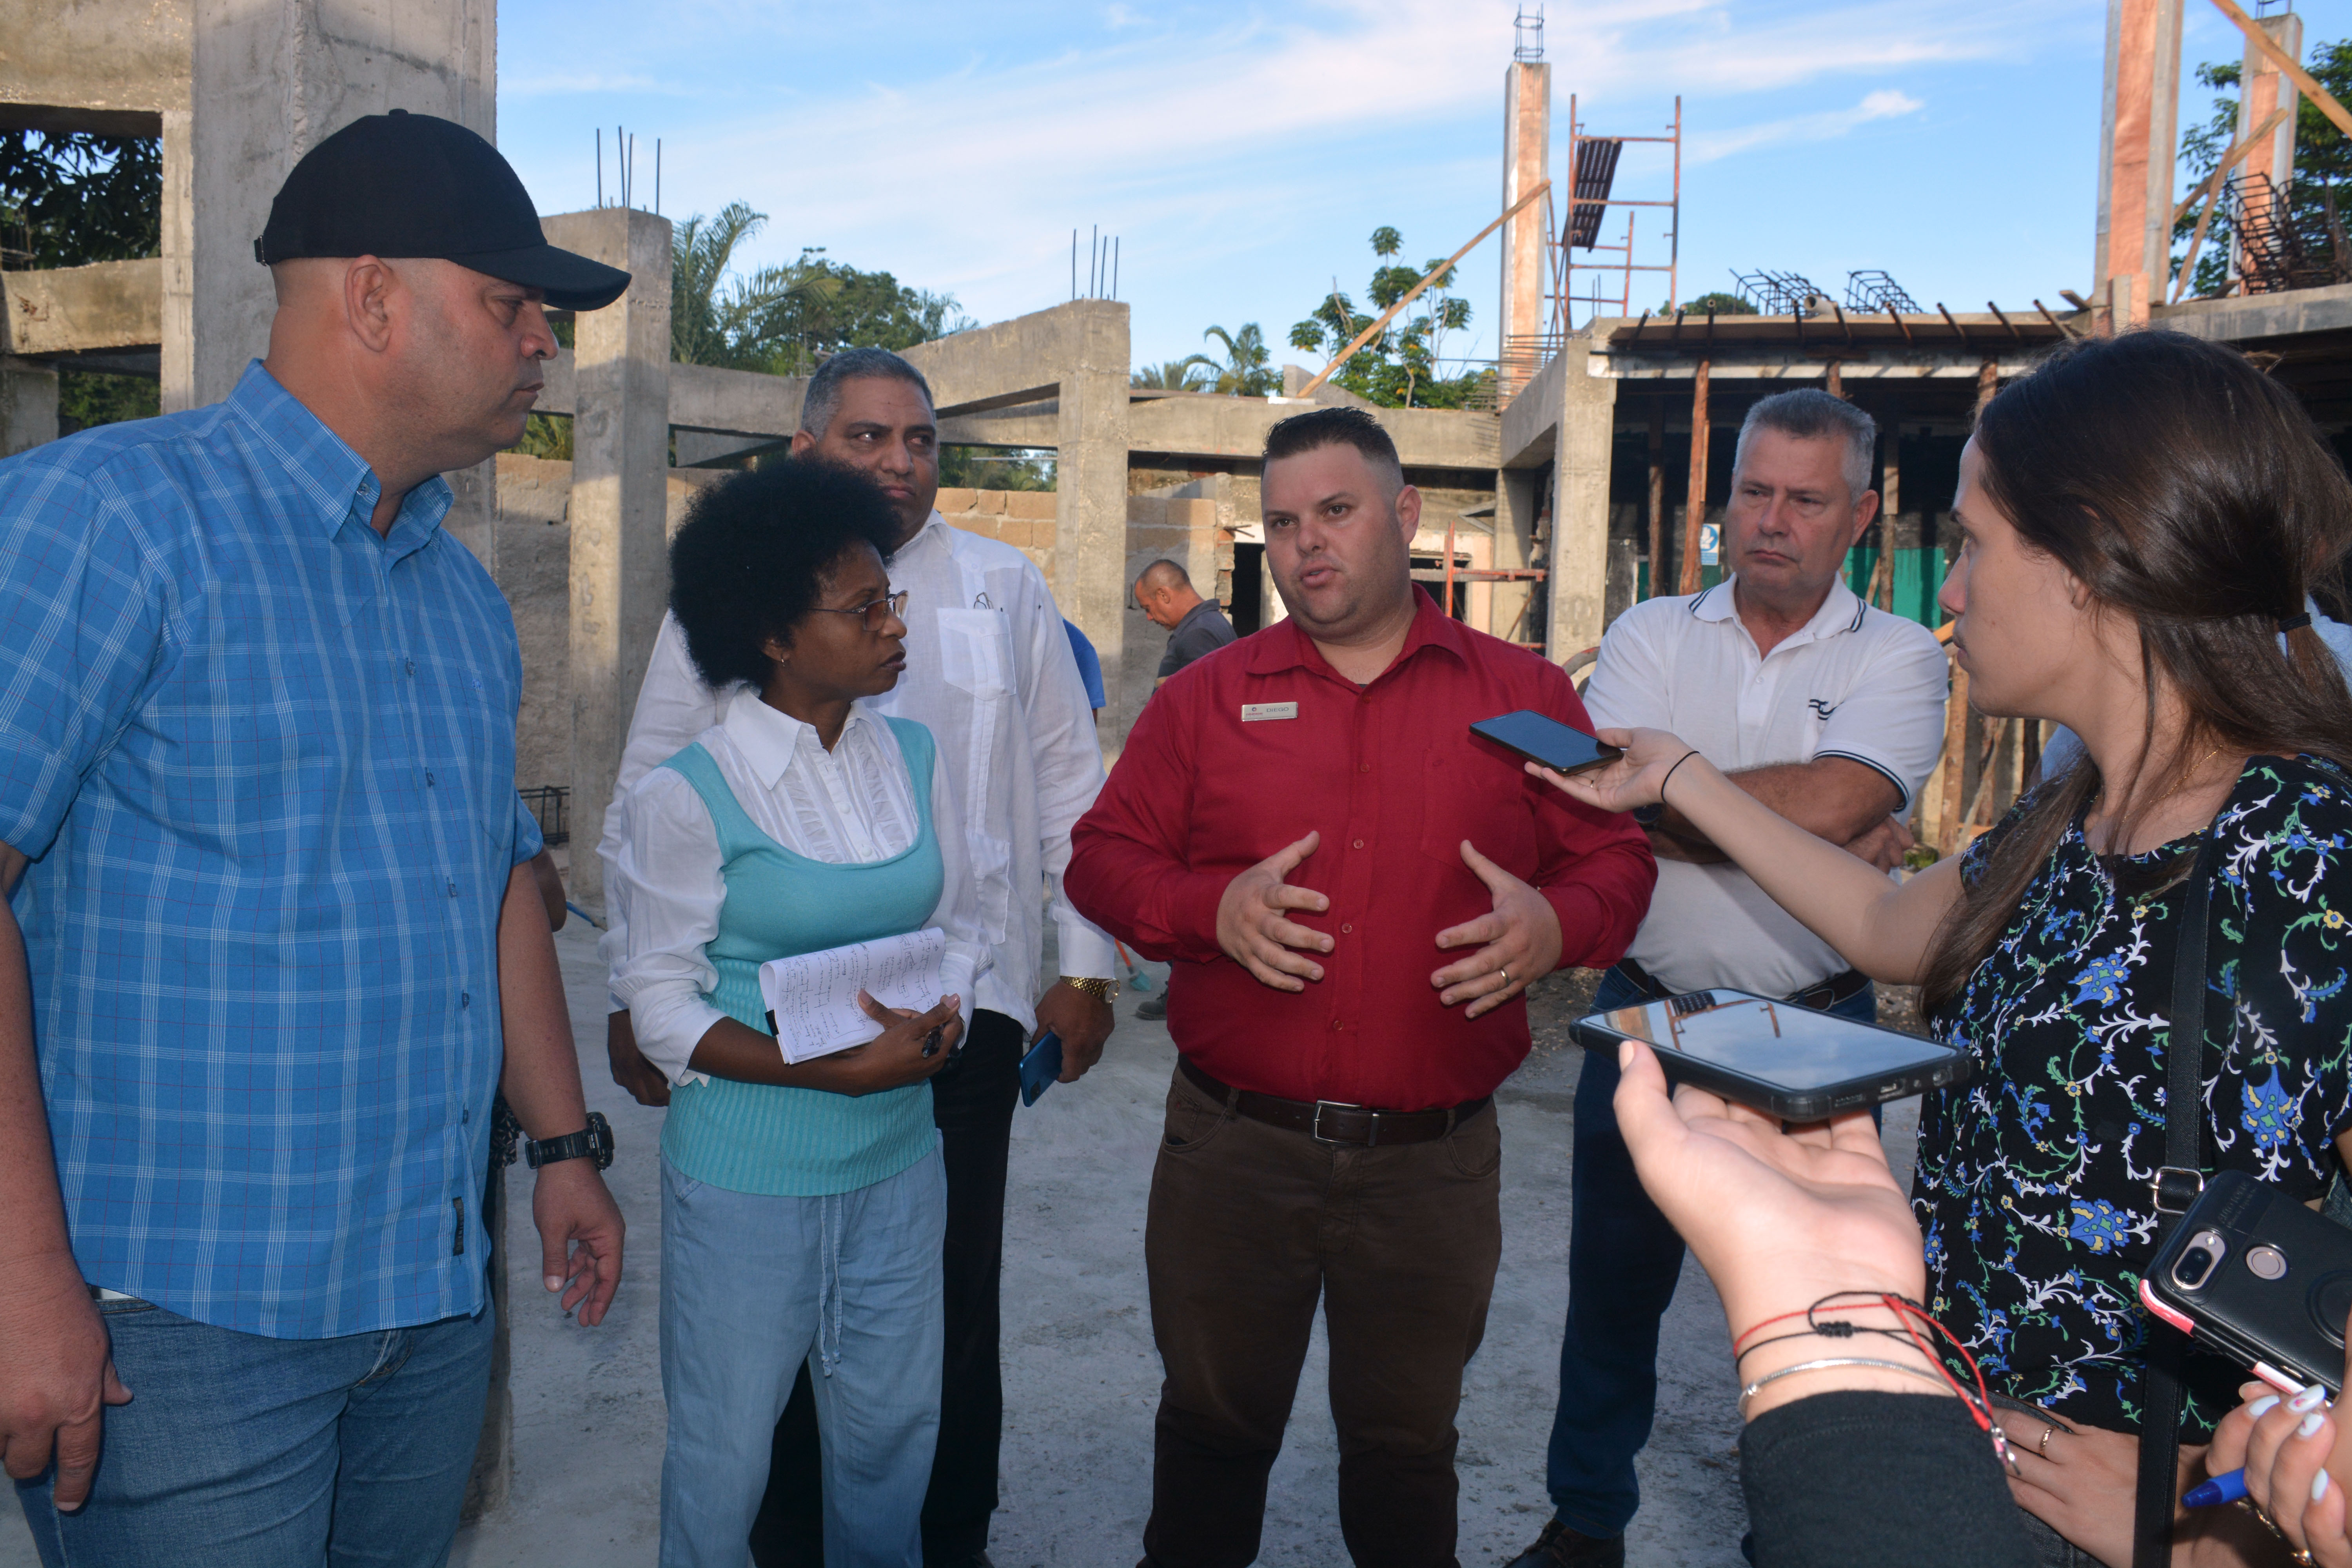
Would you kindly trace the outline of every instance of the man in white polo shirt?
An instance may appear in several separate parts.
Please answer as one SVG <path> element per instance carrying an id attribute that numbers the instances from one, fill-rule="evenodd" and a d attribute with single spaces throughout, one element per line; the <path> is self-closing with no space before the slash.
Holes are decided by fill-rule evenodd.
<path id="1" fill-rule="evenodd" d="M 1596 726 L 1670 729 L 1790 821 L 1888 868 L 1912 842 L 1900 823 L 1941 750 L 1947 688 L 1946 657 L 1927 627 L 1865 605 L 1841 578 L 1847 553 L 1876 515 L 1879 497 L 1868 486 L 1876 433 L 1869 415 L 1817 389 L 1769 396 L 1750 409 L 1740 432 L 1725 534 L 1733 576 L 1696 596 L 1655 598 L 1627 610 L 1607 632 L 1584 700 Z M 1575 1100 L 1570 1303 L 1547 1478 L 1556 1516 L 1512 1568 L 1623 1563 L 1623 1531 L 1639 1505 L 1633 1459 L 1648 1438 L 1654 1408 L 1657 1331 L 1681 1270 L 1683 1243 L 1643 1191 L 1614 1121 L 1615 1058 L 1587 1053 Z M 1868 981 L 1781 910 L 1689 824 L 1667 810 L 1647 825 L 1660 875 L 1651 905 L 1626 959 L 1604 977 L 1595 1005 L 1605 1007 L 1719 985 L 1872 1020 L 1876 999 Z"/>

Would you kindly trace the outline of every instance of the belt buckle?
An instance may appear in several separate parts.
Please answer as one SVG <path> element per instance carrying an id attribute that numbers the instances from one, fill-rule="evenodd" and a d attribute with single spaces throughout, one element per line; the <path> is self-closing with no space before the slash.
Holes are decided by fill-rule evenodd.
<path id="1" fill-rule="evenodd" d="M 2183 1167 L 2161 1166 L 2155 1173 L 2149 1183 L 2154 1207 L 2161 1214 L 2175 1215 L 2185 1213 L 2202 1194 L 2206 1179 L 2202 1171 Z M 2179 1196 L 2184 1184 L 2188 1184 L 2185 1196 Z"/>
<path id="2" fill-rule="evenodd" d="M 1326 1110 L 1366 1112 L 1371 1119 L 1371 1132 L 1362 1146 L 1369 1148 L 1377 1145 L 1380 1113 L 1361 1105 L 1346 1102 L 1336 1102 L 1318 1100 L 1315 1104 L 1314 1114 L 1310 1123 L 1310 1135 L 1315 1141 L 1330 1144 L 1339 1144 L 1346 1141 L 1323 1136 L 1320 1131 L 1321 1119 Z"/>

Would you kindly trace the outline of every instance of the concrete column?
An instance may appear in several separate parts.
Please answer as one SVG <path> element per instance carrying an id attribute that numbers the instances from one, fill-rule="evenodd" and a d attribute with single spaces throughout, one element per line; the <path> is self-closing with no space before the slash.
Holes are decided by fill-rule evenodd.
<path id="1" fill-rule="evenodd" d="M 162 114 L 162 205 L 160 218 L 162 263 L 160 395 L 163 413 L 184 412 L 199 405 L 195 393 L 195 344 L 194 271 L 194 202 L 193 116 L 189 110 L 174 110 Z"/>
<path id="2" fill-rule="evenodd" d="M 1535 566 L 1536 521 L 1543 505 L 1539 468 L 1503 468 L 1496 471 L 1494 563 L 1498 570 L 1524 570 Z M 1512 642 L 1533 642 L 1542 635 L 1542 627 L 1528 625 L 1528 611 L 1536 595 L 1534 583 L 1522 581 L 1496 583 L 1493 586 L 1490 630 L 1494 635 Z"/>
<path id="3" fill-rule="evenodd" d="M 1498 321 L 1498 397 L 1506 405 L 1538 366 L 1532 353 L 1515 360 L 1512 348 L 1544 331 L 1543 298 L 1546 211 L 1540 201 L 1505 224 L 1501 233 L 1501 285 Z M 1549 134 L 1550 67 L 1544 61 L 1516 61 L 1507 68 L 1503 198 L 1501 210 L 1507 211 L 1528 191 L 1547 178 Z"/>
<path id="4" fill-rule="evenodd" d="M 1562 351 L 1561 404 L 1556 430 L 1554 501 L 1548 582 L 1549 625 L 1545 630 L 1545 656 L 1557 662 L 1599 642 L 1603 632 L 1610 509 L 1610 485 L 1617 382 L 1612 376 L 1589 374 L 1591 339 L 1571 338 Z"/>
<path id="5" fill-rule="evenodd" d="M 1102 717 L 1101 731 L 1107 752 L 1116 752 L 1141 704 L 1121 675 L 1127 658 L 1126 560 L 1128 494 L 1129 311 L 1122 301 L 1078 301 L 1062 308 L 1062 351 L 1067 357 L 1060 370 L 1057 418 L 1055 594 L 1063 614 L 1080 626 L 1096 647 L 1108 679 L 1111 709 Z M 1157 661 L 1160 649 L 1139 638 L 1137 656 Z"/>
<path id="6" fill-rule="evenodd" d="M 2287 117 L 2249 151 L 2239 170 L 2243 176 L 2266 175 L 2275 194 L 2284 195 L 2294 174 L 2294 142 L 2300 93 L 2270 57 L 2248 40 L 2242 68 L 2240 108 L 2235 134 L 2242 137 L 2252 132 L 2274 108 L 2284 106 Z M 2303 51 L 2303 19 L 2292 12 L 2259 19 L 2257 23 L 2291 58 L 2300 60 Z M 2232 271 L 2240 271 L 2241 241 L 2232 234 Z"/>
<path id="7" fill-rule="evenodd" d="M 574 901 L 601 917 L 604 910 L 601 864 L 592 848 L 609 804 L 627 730 L 667 599 L 666 526 L 669 390 L 671 230 L 668 221 L 642 211 L 611 208 L 546 217 L 542 225 L 551 242 L 632 273 L 631 286 L 614 305 L 578 315 L 575 325 L 573 451 L 570 508 L 571 820 L 575 837 L 568 891 Z"/>
<path id="8" fill-rule="evenodd" d="M 0 458 L 9 457 L 58 438 L 58 378 L 56 370 L 43 363 L 9 357 L 0 357 Z"/>
<path id="9" fill-rule="evenodd" d="M 2140 276 L 2133 293 L 2143 313 L 2157 287 L 2168 279 L 2183 0 L 2109 0 L 2093 298 L 2104 297 L 2111 278 Z"/>

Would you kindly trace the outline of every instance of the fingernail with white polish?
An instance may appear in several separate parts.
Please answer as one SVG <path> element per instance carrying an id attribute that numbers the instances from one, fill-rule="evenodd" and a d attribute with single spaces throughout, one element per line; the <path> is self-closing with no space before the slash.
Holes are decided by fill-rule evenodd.
<path id="1" fill-rule="evenodd" d="M 2326 1392 L 2324 1385 L 2315 1383 L 2295 1395 L 2289 1403 L 2289 1408 L 2297 1413 L 2310 1412 L 2325 1403 Z"/>
<path id="2" fill-rule="evenodd" d="M 2311 1491 L 2312 1501 L 2316 1502 L 2324 1498 L 2328 1489 L 2329 1479 L 2329 1473 L 2324 1468 L 2315 1474 Z"/>
<path id="3" fill-rule="evenodd" d="M 2298 1438 L 2308 1439 L 2316 1434 L 2326 1420 L 2325 1412 L 2315 1411 L 2305 1416 L 2297 1428 L 2296 1435 Z"/>
<path id="4" fill-rule="evenodd" d="M 2258 1421 L 2280 1405 L 2280 1396 L 2273 1393 L 2256 1400 L 2249 1406 L 2248 1413 L 2252 1419 Z"/>

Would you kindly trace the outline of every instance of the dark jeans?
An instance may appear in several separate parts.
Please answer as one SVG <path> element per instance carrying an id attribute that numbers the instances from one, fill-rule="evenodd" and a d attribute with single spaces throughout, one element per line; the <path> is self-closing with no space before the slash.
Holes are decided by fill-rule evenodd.
<path id="1" fill-rule="evenodd" d="M 997 1505 L 1003 1395 L 999 1353 L 1003 1215 L 1012 1122 L 1019 1094 L 1018 1063 L 1027 1042 L 1018 1021 L 995 1012 L 977 1011 L 959 1058 L 930 1079 L 947 1181 L 947 1225 L 943 1256 L 945 1337 L 938 1447 L 921 1520 L 925 1560 L 943 1563 L 985 1551 L 991 1518 Z M 823 1502 L 817 1425 L 808 1372 L 803 1364 L 773 1438 L 769 1483 L 749 1542 L 756 1568 L 815 1568 L 823 1563 Z"/>
<path id="2" fill-rule="evenodd" d="M 1679 1236 L 1644 1193 L 1616 1123 L 1612 1100 L 1621 1077 L 1613 1054 L 1588 1050 L 1576 1092 L 1572 1159 L 1569 1308 L 1560 1359 L 1560 1391 L 1548 1452 L 1548 1487 L 1559 1520 L 1587 1536 L 1606 1537 L 1622 1534 L 1639 1506 L 1634 1458 L 1648 1440 L 1654 1415 L 1659 1327 L 1678 1282 L 1685 1248 Z M 1613 968 L 1603 978 L 1595 998 L 1595 1010 L 1635 1005 L 1648 994 Z M 1865 1022 L 1875 1020 L 1875 988 L 1868 986 L 1827 1011 Z"/>
<path id="3" fill-rule="evenodd" d="M 1152 1511 L 1144 1536 L 1147 1568 L 1241 1568 L 1257 1558 L 1267 1480 L 1292 1405 L 1319 1297 L 1329 1341 L 1329 1400 L 1338 1432 L 1339 1527 L 1352 1561 L 1364 1568 L 1454 1568 L 1456 1531 L 1455 1425 L 1464 1367 L 1483 1339 L 1500 1252 L 1498 1128 L 1490 1106 L 1437 1141 L 1373 1149 L 1338 1145 L 1236 1116 L 1179 1071 L 1173 1081 L 1150 1199 L 1146 1250 L 1154 1334 L 1166 1373 L 1156 1425 Z"/>

